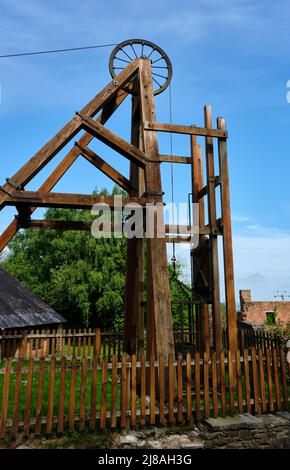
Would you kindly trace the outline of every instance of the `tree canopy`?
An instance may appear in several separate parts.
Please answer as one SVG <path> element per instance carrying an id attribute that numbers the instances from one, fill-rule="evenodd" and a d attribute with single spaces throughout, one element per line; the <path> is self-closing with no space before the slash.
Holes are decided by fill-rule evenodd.
<path id="1" fill-rule="evenodd" d="M 44 230 L 27 229 L 19 231 L 9 245 L 9 251 L 3 262 L 3 267 L 32 291 L 65 317 L 72 326 L 96 326 L 107 329 L 119 324 L 124 312 L 125 272 L 126 274 L 126 250 L 127 244 L 125 238 L 93 238 L 90 232 L 79 231 Z M 50 220 L 75 220 L 92 221 L 94 218 L 88 210 L 53 209 L 49 208 L 44 214 L 44 218 Z M 184 298 L 185 294 L 180 287 L 172 273 L 172 267 L 170 267 L 171 289 L 173 298 Z M 109 195 L 108 190 L 104 189 L 94 193 L 101 195 Z M 111 194 L 124 194 L 116 186 Z M 179 267 L 177 275 L 181 275 Z"/>

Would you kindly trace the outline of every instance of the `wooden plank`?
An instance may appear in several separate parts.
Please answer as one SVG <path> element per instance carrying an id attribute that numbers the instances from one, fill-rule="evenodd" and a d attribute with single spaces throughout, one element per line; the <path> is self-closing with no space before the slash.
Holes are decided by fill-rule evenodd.
<path id="1" fill-rule="evenodd" d="M 280 368 L 282 381 L 283 391 L 283 408 L 286 410 L 288 410 L 289 405 L 288 404 L 288 389 L 287 376 L 285 362 L 285 352 L 283 347 L 281 347 L 279 353 L 280 351 Z"/>
<path id="2" fill-rule="evenodd" d="M 259 369 L 260 386 L 261 398 L 261 407 L 262 413 L 265 413 L 267 410 L 266 395 L 265 384 L 264 365 L 264 361 L 263 350 L 259 349 L 258 353 Z"/>
<path id="3" fill-rule="evenodd" d="M 89 423 L 90 430 L 94 431 L 96 428 L 96 412 L 97 390 L 97 384 L 98 362 L 98 356 L 94 355 L 92 359 L 91 381 L 90 400 L 90 425 Z"/>
<path id="4" fill-rule="evenodd" d="M 5 436 L 6 432 L 7 417 L 8 413 L 9 399 L 10 382 L 11 370 L 11 361 L 8 357 L 5 361 L 5 367 L 4 382 L 3 387 L 2 404 L 1 409 L 0 430 L 0 437 L 1 439 Z"/>
<path id="5" fill-rule="evenodd" d="M 141 384 L 141 399 L 140 397 L 141 405 L 141 418 L 140 423 L 143 427 L 146 423 L 146 368 L 145 355 L 144 350 L 141 355 L 141 372 L 140 376 Z"/>
<path id="6" fill-rule="evenodd" d="M 13 408 L 12 429 L 12 433 L 15 437 L 18 434 L 19 417 L 20 402 L 21 396 L 22 374 L 23 363 L 23 359 L 19 358 L 17 362 L 17 366 L 15 382 L 14 396 L 13 403 Z M 4 389 L 5 391 L 5 387 L 4 385 Z"/>
<path id="7" fill-rule="evenodd" d="M 188 352 L 186 356 L 186 404 L 187 420 L 189 424 L 192 424 L 193 420 L 192 407 L 192 375 L 191 360 L 192 362 L 191 354 Z"/>
<path id="8" fill-rule="evenodd" d="M 233 255 L 232 240 L 231 217 L 228 168 L 227 147 L 226 138 L 219 138 L 218 141 L 219 162 L 220 172 L 220 180 L 221 184 L 220 188 L 222 217 L 223 223 L 223 243 L 224 265 L 225 288 L 227 321 L 227 325 L 229 348 L 234 352 L 238 349 L 237 334 L 237 321 L 236 310 L 235 293 L 234 278 Z M 226 132 L 226 124 L 224 118 L 217 118 L 217 126 L 219 130 Z"/>
<path id="9" fill-rule="evenodd" d="M 103 431 L 106 427 L 106 420 L 107 400 L 107 371 L 108 365 L 106 356 L 104 356 L 102 360 L 102 378 L 101 399 L 101 404 L 100 423 L 100 427 Z"/>
<path id="10" fill-rule="evenodd" d="M 100 355 L 101 339 L 100 329 L 95 329 L 94 349 L 94 355 L 98 356 Z"/>
<path id="11" fill-rule="evenodd" d="M 257 358 L 256 349 L 252 347 L 251 351 L 252 367 L 252 377 L 254 396 L 254 406 L 255 414 L 260 415 L 261 413 L 259 401 L 260 396 L 259 385 L 258 377 L 257 362 Z"/>
<path id="12" fill-rule="evenodd" d="M 126 427 L 126 420 L 127 400 L 127 354 L 123 352 L 121 362 L 121 423 L 120 423 L 122 428 Z"/>
<path id="13" fill-rule="evenodd" d="M 273 388 L 272 374 L 271 353 L 270 351 L 267 347 L 266 352 L 266 360 L 267 378 L 268 398 L 269 411 L 272 412 L 274 411 L 274 407 Z"/>
<path id="14" fill-rule="evenodd" d="M 79 155 L 78 147 L 73 147 L 41 186 L 38 191 L 41 192 L 50 192 L 56 184 L 76 160 Z M 117 94 L 112 97 L 96 120 L 104 124 L 106 121 L 124 100 L 128 94 L 123 90 L 119 90 Z M 18 219 L 14 219 L 7 228 L 0 236 L 0 251 L 1 253 L 17 232 L 21 225 Z M 86 146 L 94 137 L 85 132 L 80 138 L 78 142 L 81 145 Z M 31 213 L 35 212 L 35 208 L 30 208 Z"/>
<path id="15" fill-rule="evenodd" d="M 150 360 L 150 425 L 154 425 L 155 423 L 155 372 L 155 358 L 152 354 Z"/>
<path id="16" fill-rule="evenodd" d="M 200 383 L 200 379 L 201 381 L 200 372 L 200 356 L 199 352 L 196 352 L 195 355 L 195 394 L 196 392 L 195 402 L 196 420 L 199 421 L 201 420 L 201 404 Z"/>
<path id="17" fill-rule="evenodd" d="M 173 425 L 174 421 L 174 392 L 175 388 L 174 379 L 174 369 L 173 356 L 171 353 L 168 358 L 168 423 Z"/>
<path id="18" fill-rule="evenodd" d="M 159 157 L 160 158 L 156 160 L 158 161 L 168 163 L 175 163 L 186 164 L 190 164 L 191 162 L 191 158 L 189 157 L 184 156 L 168 155 L 160 154 Z"/>
<path id="19" fill-rule="evenodd" d="M 226 390 L 225 379 L 226 381 L 225 372 L 225 356 L 224 351 L 221 351 L 219 355 L 220 363 L 220 382 L 221 402 L 221 409 L 222 417 L 226 417 L 227 413 L 227 405 Z"/>
<path id="20" fill-rule="evenodd" d="M 35 429 L 35 433 L 36 435 L 41 433 L 42 415 L 42 403 L 43 397 L 44 377 L 45 365 L 45 361 L 44 357 L 42 357 L 39 362 L 38 377 L 38 384 L 37 397 L 36 408 Z"/>
<path id="21" fill-rule="evenodd" d="M 212 300 L 214 339 L 215 351 L 219 354 L 222 348 L 222 335 L 220 317 L 220 290 L 219 275 L 218 252 L 218 245 L 217 236 L 212 234 L 217 227 L 216 212 L 215 185 L 214 153 L 213 138 L 211 137 L 206 137 L 205 141 L 206 143 L 205 147 L 206 163 L 206 173 L 208 192 L 208 213 L 209 225 L 212 231 L 211 242 L 212 286 L 213 290 L 212 295 Z M 212 129 L 212 112 L 210 106 L 205 106 L 204 111 L 204 117 L 205 127 L 208 129 Z"/>
<path id="22" fill-rule="evenodd" d="M 273 365 L 274 379 L 275 389 L 276 401 L 277 411 L 280 411 L 281 409 L 282 404 L 281 401 L 280 382 L 279 377 L 279 372 L 278 361 L 277 352 L 276 348 L 273 348 Z"/>
<path id="23" fill-rule="evenodd" d="M 57 432 L 61 434 L 64 430 L 64 410 L 65 402 L 66 380 L 66 357 L 63 356 L 61 359 L 60 379 L 59 398 L 58 415 Z"/>
<path id="24" fill-rule="evenodd" d="M 170 354 L 174 354 L 174 337 L 173 332 L 170 290 L 168 273 L 166 244 L 164 239 L 156 237 L 147 239 L 147 272 L 148 276 L 147 281 L 147 313 L 149 321 L 152 325 L 149 351 L 158 357 L 162 353 L 166 358 Z M 149 159 L 146 166 L 145 179 L 148 203 L 160 203 L 159 206 L 163 204 L 160 164 L 149 160 L 155 160 L 159 154 L 157 138 L 156 132 L 147 132 L 142 134 L 144 139 L 144 152 Z M 155 111 L 154 98 L 152 86 L 152 72 L 150 60 L 146 59 L 140 59 L 140 89 L 141 111 L 141 128 L 144 129 L 144 122 L 149 119 L 154 121 L 155 117 Z M 163 211 L 160 211 L 161 226 L 164 222 L 164 216 Z"/>
<path id="25" fill-rule="evenodd" d="M 86 412 L 86 395 L 87 375 L 87 359 L 85 355 L 82 359 L 81 370 L 81 374 L 80 395 L 80 413 L 79 428 L 81 431 L 84 430 L 85 426 Z"/>
<path id="26" fill-rule="evenodd" d="M 25 403 L 24 424 L 23 430 L 23 434 L 25 437 L 29 435 L 30 427 L 30 421 L 31 405 L 32 397 L 33 375 L 33 360 L 34 359 L 30 358 L 28 364 L 27 381 L 26 386 Z"/>
<path id="27" fill-rule="evenodd" d="M 238 410 L 239 414 L 243 413 L 243 393 L 242 382 L 241 363 L 241 355 L 239 350 L 237 350 L 236 353 L 236 373 L 237 381 L 238 401 Z"/>
<path id="28" fill-rule="evenodd" d="M 177 364 L 177 420 L 179 424 L 183 423 L 183 378 L 182 373 L 183 375 L 182 360 L 182 355 L 180 354 L 178 355 Z"/>
<path id="29" fill-rule="evenodd" d="M 165 408 L 165 377 L 164 360 L 164 356 L 161 354 L 159 358 L 159 424 L 162 425 L 164 424 L 165 411 L 164 406 Z"/>
<path id="30" fill-rule="evenodd" d="M 244 371 L 245 385 L 246 403 L 246 407 L 247 413 L 251 413 L 251 392 L 250 379 L 249 370 L 248 353 L 248 349 L 244 349 L 244 353 L 243 357 L 244 361 Z"/>
<path id="31" fill-rule="evenodd" d="M 46 430 L 48 434 L 51 434 L 52 432 L 53 419 L 54 399 L 55 377 L 55 370 L 56 360 L 54 356 L 51 358 L 50 365 L 49 385 L 48 392 L 48 400 L 47 413 L 47 417 Z"/>
<path id="32" fill-rule="evenodd" d="M 32 191 L 16 191 L 5 201 L 5 205 L 10 206 L 24 207 L 28 206 L 43 207 L 53 207 L 83 209 L 91 209 L 96 204 L 106 204 L 114 209 L 114 197 L 106 196 L 87 195 L 66 193 L 40 193 Z M 123 205 L 130 203 L 132 208 L 136 202 L 137 206 L 145 206 L 147 198 L 137 197 L 127 198 L 129 197 L 123 197 L 122 202 Z"/>
<path id="33" fill-rule="evenodd" d="M 72 358 L 71 369 L 70 392 L 69 405 L 69 428 L 70 432 L 74 432 L 75 412 L 75 401 L 76 381 L 77 363 L 77 359 L 75 356 Z"/>
<path id="34" fill-rule="evenodd" d="M 192 125 L 191 126 L 162 123 L 158 123 L 151 120 L 145 121 L 144 130 L 149 131 L 153 131 L 151 130 L 157 131 L 175 133 L 191 135 L 200 136 L 207 136 L 212 138 L 215 137 L 220 137 L 227 138 L 227 131 L 216 129 L 207 128 L 207 127 L 203 128 Z"/>
<path id="35" fill-rule="evenodd" d="M 54 137 L 25 164 L 11 179 L 14 185 L 25 186 L 77 133 L 81 128 L 82 121 L 79 116 L 75 116 L 72 120 L 67 123 Z M 135 75 L 139 65 L 139 60 L 134 60 L 119 74 L 116 80 L 113 80 L 100 92 L 81 110 L 80 114 L 90 117 L 92 117 L 100 111 L 100 109 L 108 103 L 113 95 L 114 95 Z M 7 182 L 3 187 L 7 192 L 11 187 Z M 0 194 L 0 207 L 4 198 L 3 194 Z"/>
<path id="36" fill-rule="evenodd" d="M 234 416 L 235 412 L 235 379 L 233 363 L 233 357 L 232 352 L 230 349 L 228 352 L 228 360 L 229 380 L 229 388 L 230 408 L 230 416 Z"/>
<path id="37" fill-rule="evenodd" d="M 111 391 L 111 418 L 110 425 L 111 429 L 112 429 L 116 428 L 117 424 L 117 416 L 116 418 L 117 410 L 117 389 L 118 385 L 117 366 L 117 359 L 118 359 L 116 355 L 112 355 L 112 370 Z"/>
<path id="38" fill-rule="evenodd" d="M 215 350 L 212 355 L 212 393 L 213 411 L 213 415 L 214 417 L 218 417 L 218 391 L 217 384 L 218 386 L 217 367 L 217 358 Z"/>
<path id="39" fill-rule="evenodd" d="M 55 355 L 56 351 L 56 330 L 54 329 L 53 328 L 52 333 L 51 344 L 50 355 L 53 356 Z"/>
<path id="40" fill-rule="evenodd" d="M 148 159 L 145 154 L 139 149 L 126 141 L 119 136 L 108 129 L 99 123 L 95 123 L 93 119 L 88 118 L 82 114 L 79 114 L 82 124 L 82 128 L 91 134 L 99 140 L 134 163 L 144 169 L 147 161 L 148 163 Z"/>
<path id="41" fill-rule="evenodd" d="M 136 399 L 137 401 L 136 388 L 137 383 L 136 380 L 136 362 L 137 360 L 136 355 L 132 355 L 131 360 L 131 426 L 134 427 L 136 426 Z"/>
<path id="42" fill-rule="evenodd" d="M 79 149 L 82 156 L 93 165 L 109 178 L 123 189 L 128 192 L 133 188 L 129 180 L 120 173 L 114 168 L 110 165 L 97 154 L 87 147 L 83 147 L 76 143 Z"/>
<path id="43" fill-rule="evenodd" d="M 206 419 L 208 419 L 210 415 L 210 408 L 209 387 L 209 365 L 208 360 L 209 362 L 208 356 L 206 352 L 204 352 L 203 359 L 203 364 L 204 384 L 204 415 Z"/>

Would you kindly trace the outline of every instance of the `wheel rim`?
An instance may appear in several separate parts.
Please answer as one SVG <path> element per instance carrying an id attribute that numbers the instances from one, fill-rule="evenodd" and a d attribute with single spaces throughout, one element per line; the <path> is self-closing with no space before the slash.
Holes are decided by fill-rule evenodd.
<path id="1" fill-rule="evenodd" d="M 116 78 L 117 75 L 136 58 L 146 58 L 150 60 L 152 64 L 152 69 L 153 89 L 154 95 L 160 94 L 162 92 L 167 88 L 170 83 L 172 76 L 172 65 L 166 53 L 158 46 L 151 42 L 140 39 L 130 39 L 132 40 L 127 40 L 117 45 L 111 53 L 109 64 L 109 68 L 112 78 Z M 132 85 L 128 84 L 124 89 L 133 94 Z"/>

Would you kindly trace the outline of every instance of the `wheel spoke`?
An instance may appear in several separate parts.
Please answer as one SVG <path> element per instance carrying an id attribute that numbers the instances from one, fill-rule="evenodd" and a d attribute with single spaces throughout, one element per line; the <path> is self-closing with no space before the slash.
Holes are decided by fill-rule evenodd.
<path id="1" fill-rule="evenodd" d="M 153 64 L 152 68 L 167 69 L 168 71 L 168 66 L 154 66 Z"/>
<path id="2" fill-rule="evenodd" d="M 158 82 L 152 75 L 152 77 L 153 80 L 156 84 L 157 82 L 157 84 L 160 88 L 163 86 L 159 83 Z"/>
<path id="3" fill-rule="evenodd" d="M 163 59 L 166 61 L 164 57 L 162 55 L 160 58 L 152 62 L 152 64 L 153 64 Z"/>
<path id="4" fill-rule="evenodd" d="M 113 67 L 115 70 L 120 69 L 118 70 L 122 70 L 125 68 L 123 67 L 118 67 L 115 66 Z"/>
<path id="5" fill-rule="evenodd" d="M 128 61 L 115 56 L 115 59 L 119 60 L 126 63 L 130 64 L 130 62 Z"/>
<path id="6" fill-rule="evenodd" d="M 148 57 L 147 55 L 148 60 L 152 54 L 156 49 L 154 48 L 153 47 L 150 53 Z"/>
<path id="7" fill-rule="evenodd" d="M 157 76 L 161 78 L 167 79 L 167 75 L 166 77 L 161 75 L 154 72 L 153 75 Z"/>
<path id="8" fill-rule="evenodd" d="M 134 53 L 136 58 L 138 59 L 138 57 L 134 48 L 132 44 L 130 44 L 131 47 Z"/>
<path id="9" fill-rule="evenodd" d="M 120 51 L 124 53 L 130 60 L 131 62 L 133 60 L 127 53 L 124 49 L 120 49 Z"/>

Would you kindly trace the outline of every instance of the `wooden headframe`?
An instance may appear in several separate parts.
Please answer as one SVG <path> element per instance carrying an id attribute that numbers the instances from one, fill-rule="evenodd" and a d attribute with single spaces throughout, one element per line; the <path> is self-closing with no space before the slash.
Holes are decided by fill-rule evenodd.
<path id="1" fill-rule="evenodd" d="M 201 300 L 198 308 L 200 329 L 203 333 L 207 351 L 209 347 L 209 313 L 208 304 L 212 305 L 215 350 L 220 351 L 222 347 L 221 338 L 219 281 L 217 242 L 218 234 L 223 236 L 223 243 L 229 346 L 233 351 L 237 349 L 236 315 L 235 306 L 231 227 L 226 143 L 227 133 L 224 119 L 218 118 L 217 129 L 213 129 L 210 106 L 205 107 L 205 127 L 157 123 L 152 82 L 152 66 L 150 60 L 142 58 L 133 61 L 79 112 L 38 152 L 13 176 L 0 189 L 0 211 L 6 206 L 16 206 L 19 215 L 14 219 L 0 237 L 0 253 L 20 228 L 31 228 L 73 230 L 91 230 L 90 224 L 78 221 L 66 221 L 32 220 L 31 216 L 37 207 L 90 208 L 97 202 L 105 202 L 112 207 L 113 199 L 109 197 L 89 195 L 54 193 L 53 188 L 80 155 L 129 193 L 122 203 L 135 202 L 144 206 L 163 202 L 160 163 L 167 162 L 190 164 L 192 171 L 192 201 L 200 203 L 199 228 L 199 247 L 192 251 L 193 263 L 194 292 Z M 187 234 L 188 227 L 165 225 L 166 238 L 135 238 L 128 240 L 125 310 L 124 348 L 129 353 L 142 352 L 144 347 L 144 244 L 146 239 L 147 251 L 147 352 L 157 354 L 174 354 L 174 342 L 166 247 L 166 242 L 188 242 L 190 237 L 171 235 L 177 232 Z M 128 86 L 133 88 L 131 120 L 131 142 L 129 143 L 105 127 L 107 121 L 128 95 Z M 159 154 L 157 135 L 159 131 L 186 134 L 191 138 L 191 157 L 164 155 Z M 130 160 L 130 175 L 125 177 L 87 146 L 94 137 Z M 81 131 L 85 131 L 52 173 L 37 191 L 27 191 L 24 187 Z M 207 185 L 203 186 L 203 178 L 201 148 L 197 141 L 198 135 L 205 138 L 206 175 Z M 213 138 L 218 138 L 218 146 L 220 174 L 215 176 L 213 153 Z M 216 186 L 221 187 L 221 220 L 216 217 Z M 204 197 L 208 198 L 208 225 L 205 224 Z"/>

